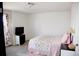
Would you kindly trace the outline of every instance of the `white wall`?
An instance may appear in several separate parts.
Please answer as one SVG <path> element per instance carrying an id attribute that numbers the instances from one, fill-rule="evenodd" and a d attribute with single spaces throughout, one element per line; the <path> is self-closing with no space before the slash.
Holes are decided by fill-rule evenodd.
<path id="1" fill-rule="evenodd" d="M 28 30 L 29 26 L 28 24 L 29 22 L 28 23 L 29 18 L 28 20 L 28 15 L 24 13 L 13 11 L 12 12 L 12 27 L 13 37 L 14 45 L 15 43 L 15 27 L 24 27 L 24 31 L 26 39 L 27 41 L 29 36 L 28 37 L 29 28 Z"/>
<path id="2" fill-rule="evenodd" d="M 70 25 L 70 20 L 71 22 L 70 17 L 70 11 L 63 11 L 51 12 L 41 13 L 33 14 L 29 14 L 13 11 L 12 10 L 11 17 L 11 23 L 10 23 L 12 28 L 13 40 L 14 45 L 15 43 L 15 27 L 19 26 L 23 26 L 24 28 L 24 32 L 26 36 L 26 40 L 28 40 L 32 38 L 33 37 L 35 37 L 39 35 L 51 35 L 55 36 L 56 35 L 61 35 L 65 33 L 63 32 L 65 32 L 69 29 Z"/>
<path id="3" fill-rule="evenodd" d="M 74 26 L 75 30 L 74 41 L 74 43 L 78 43 L 79 45 L 79 3 L 75 3 L 72 5 L 71 14 L 71 26 Z"/>
<path id="4" fill-rule="evenodd" d="M 34 14 L 30 15 L 30 20 L 31 24 L 30 22 L 31 28 L 31 37 L 32 37 L 40 35 L 51 35 L 55 36 L 56 35 L 61 35 L 65 33 L 63 32 L 65 32 L 69 29 L 70 25 L 70 20 L 71 22 L 70 17 L 70 11 L 58 11 L 56 12 L 50 12 L 42 13 Z"/>

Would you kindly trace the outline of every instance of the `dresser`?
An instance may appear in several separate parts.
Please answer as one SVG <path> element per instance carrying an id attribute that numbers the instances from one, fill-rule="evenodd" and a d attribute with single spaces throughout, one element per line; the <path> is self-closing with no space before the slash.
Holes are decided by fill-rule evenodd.
<path id="1" fill-rule="evenodd" d="M 25 42 L 25 35 L 24 34 L 22 35 L 16 35 L 16 45 L 23 45 Z"/>

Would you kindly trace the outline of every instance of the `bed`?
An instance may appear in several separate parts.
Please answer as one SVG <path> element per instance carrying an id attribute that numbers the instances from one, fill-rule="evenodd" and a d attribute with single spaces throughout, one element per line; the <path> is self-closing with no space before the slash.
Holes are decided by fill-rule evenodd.
<path id="1" fill-rule="evenodd" d="M 33 38 L 29 41 L 28 47 L 29 55 L 32 56 L 59 56 L 60 55 L 60 51 L 61 43 L 67 43 L 69 42 L 68 38 L 68 35 L 64 35 L 63 37 L 61 36 L 40 36 Z M 67 41 L 68 41 L 68 42 L 67 42 Z"/>

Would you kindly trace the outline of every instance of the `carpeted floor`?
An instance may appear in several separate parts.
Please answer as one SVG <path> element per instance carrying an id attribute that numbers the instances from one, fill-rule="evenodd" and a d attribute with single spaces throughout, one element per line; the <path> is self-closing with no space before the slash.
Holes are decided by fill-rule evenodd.
<path id="1" fill-rule="evenodd" d="M 29 45 L 25 44 L 24 45 L 18 46 L 14 46 L 6 47 L 6 55 L 9 56 L 28 56 L 28 47 L 27 46 Z"/>

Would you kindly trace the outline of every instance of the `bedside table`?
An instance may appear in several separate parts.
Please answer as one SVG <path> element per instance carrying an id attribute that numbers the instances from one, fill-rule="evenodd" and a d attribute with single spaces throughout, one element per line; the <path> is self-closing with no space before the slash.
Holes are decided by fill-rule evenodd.
<path id="1" fill-rule="evenodd" d="M 68 44 L 61 44 L 61 56 L 75 56 L 75 49 L 70 49 L 68 48 Z"/>

